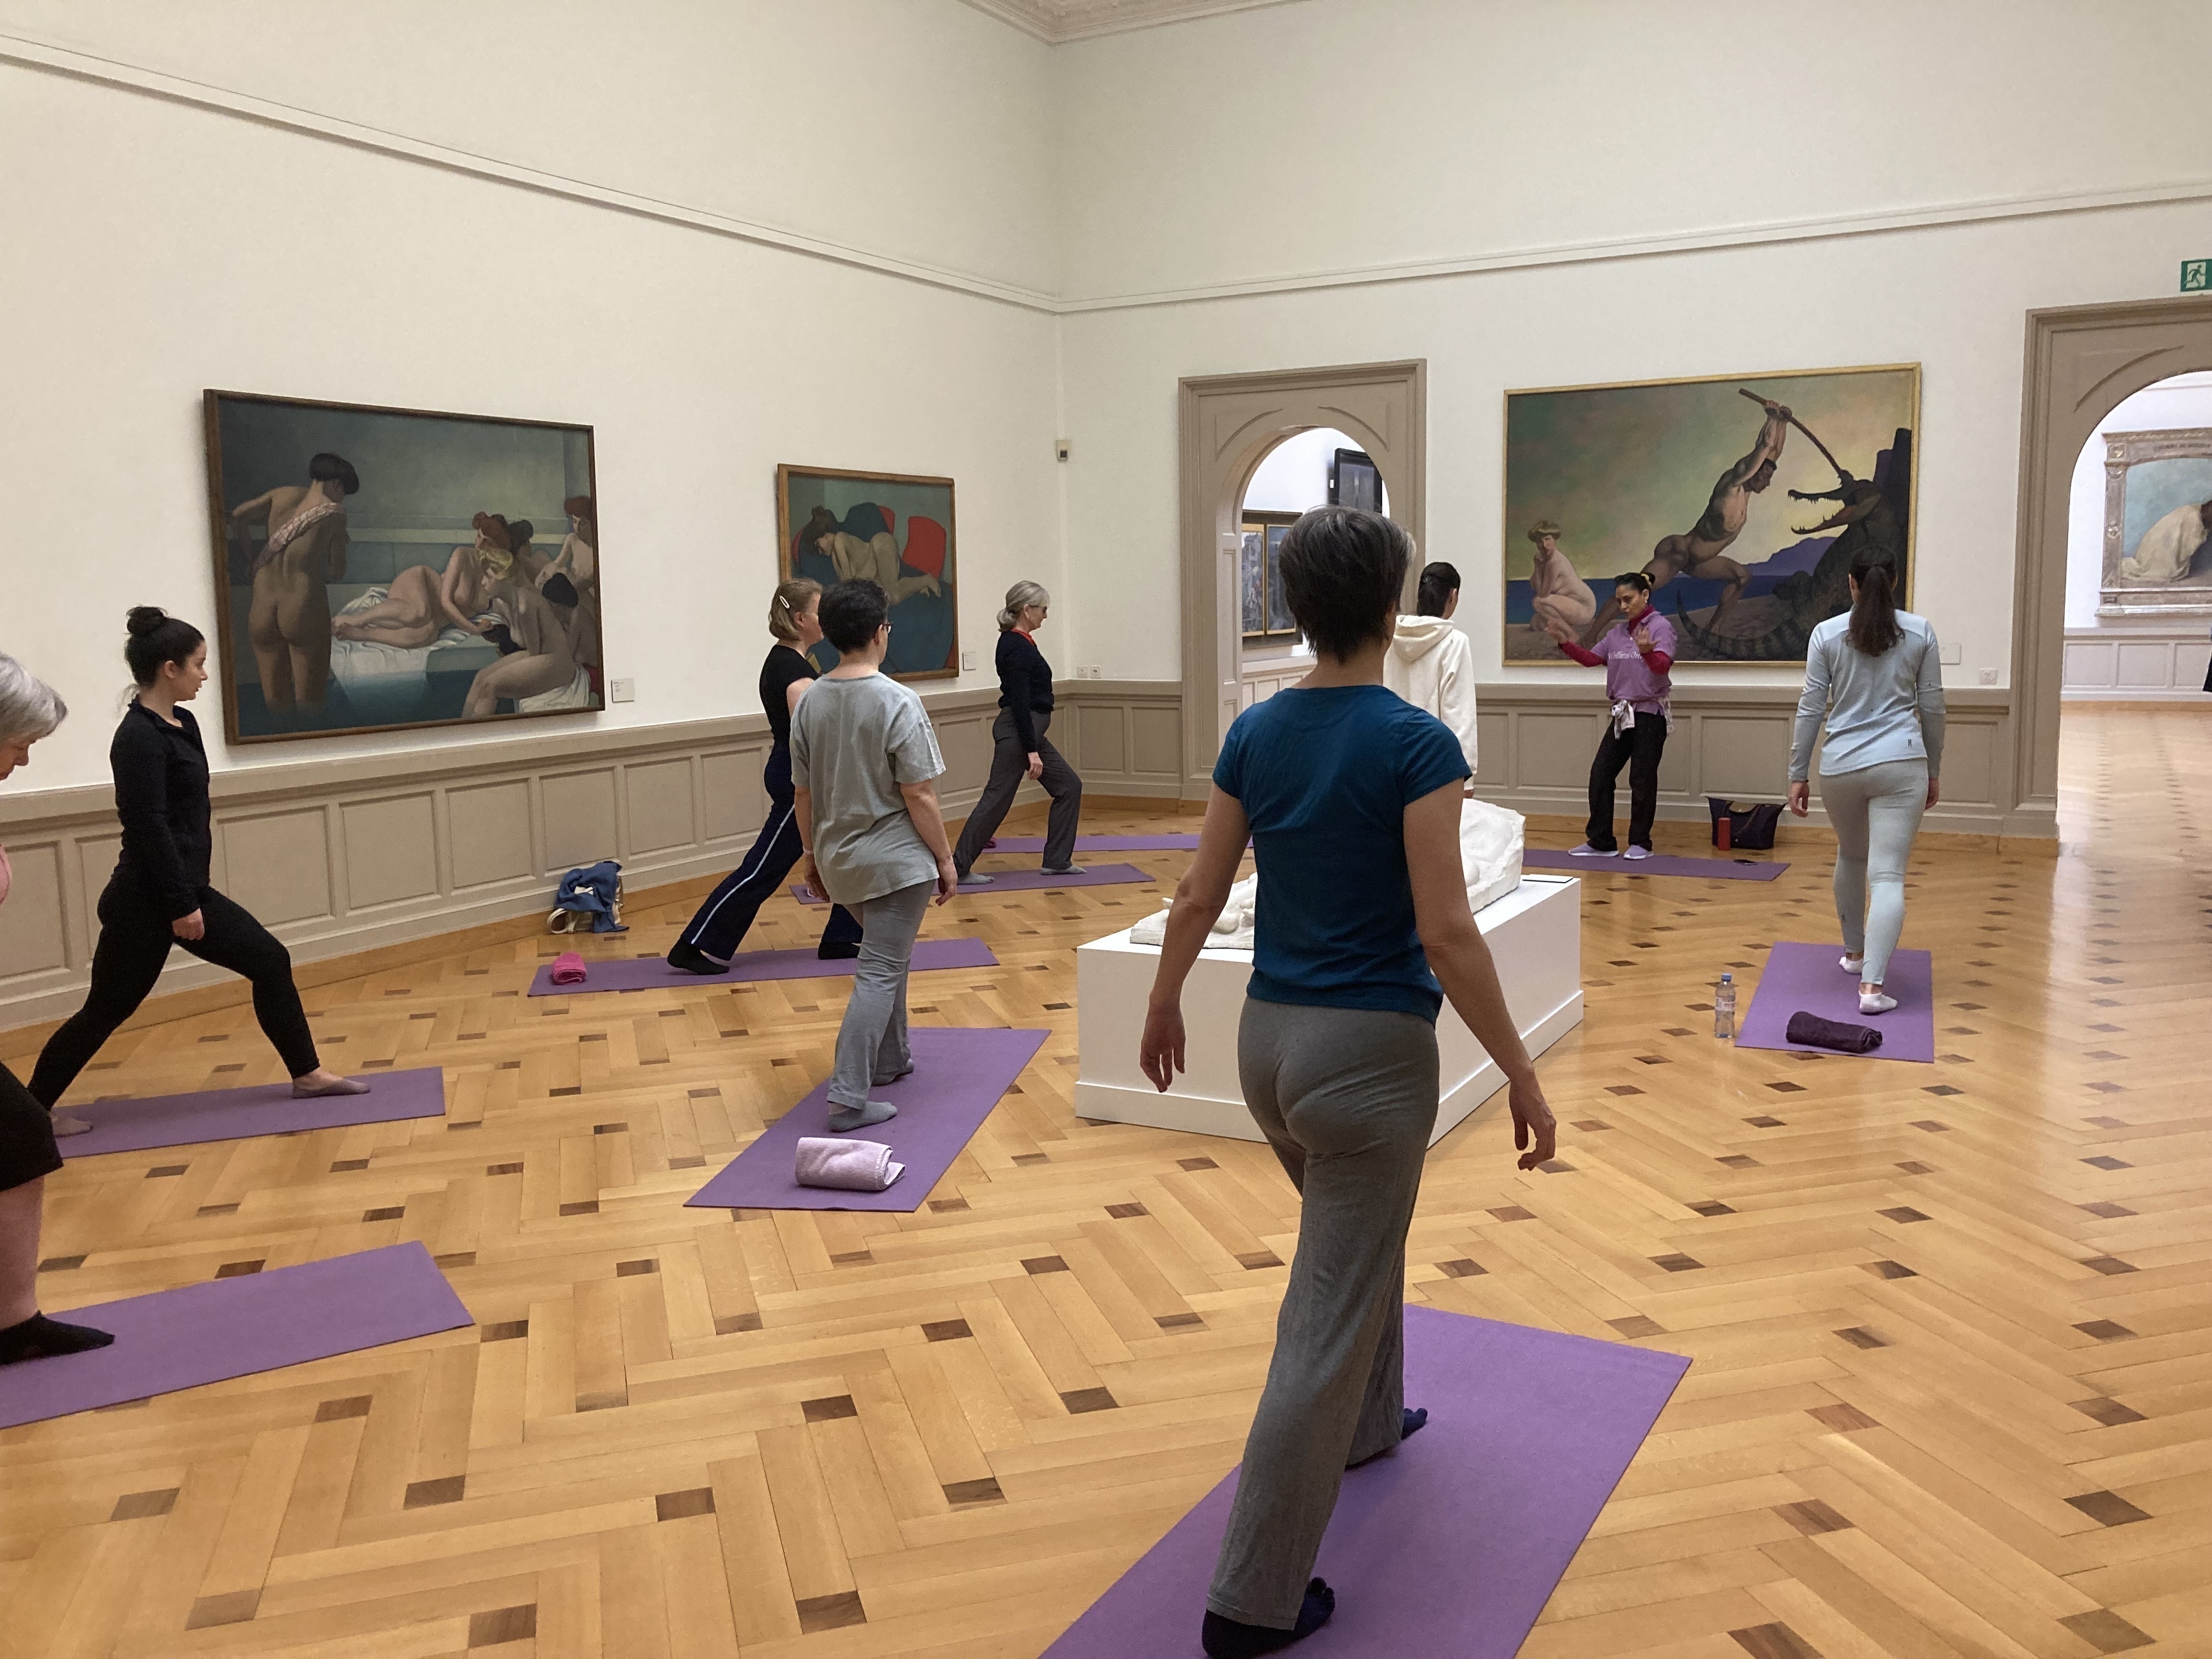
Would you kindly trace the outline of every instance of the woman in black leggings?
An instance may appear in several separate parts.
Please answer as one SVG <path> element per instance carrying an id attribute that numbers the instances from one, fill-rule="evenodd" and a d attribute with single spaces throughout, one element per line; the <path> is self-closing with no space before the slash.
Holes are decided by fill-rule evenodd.
<path id="1" fill-rule="evenodd" d="M 101 925 L 86 1004 L 47 1042 L 33 1076 L 30 1092 L 52 1109 L 109 1036 L 133 1014 L 155 986 L 173 945 L 251 980 L 257 1018 L 292 1075 L 294 1095 L 303 1097 L 368 1092 L 368 1083 L 340 1077 L 322 1068 L 291 973 L 289 951 L 248 913 L 208 884 L 212 843 L 207 760 L 196 721 L 182 705 L 207 681 L 205 640 L 198 628 L 149 606 L 130 611 L 125 654 L 138 689 L 110 748 L 122 840 L 120 860 L 96 908 Z M 82 1133 L 91 1125 L 58 1113 L 55 1133 Z"/>

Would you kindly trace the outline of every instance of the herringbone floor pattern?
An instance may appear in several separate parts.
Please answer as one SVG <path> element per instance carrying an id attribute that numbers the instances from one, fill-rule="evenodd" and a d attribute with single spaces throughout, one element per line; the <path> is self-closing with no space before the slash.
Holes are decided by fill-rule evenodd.
<path id="1" fill-rule="evenodd" d="M 1296 1223 L 1290 1188 L 1259 1148 L 1077 1121 L 1073 947 L 1152 908 L 1158 893 L 1122 887 L 958 899 L 927 925 L 986 938 L 1003 966 L 916 979 L 918 1022 L 1049 1027 L 1052 1039 L 958 1164 L 914 1216 L 702 1212 L 680 1200 L 823 1073 L 843 995 L 836 981 L 532 1002 L 520 994 L 549 941 L 434 958 L 310 994 L 327 1059 L 346 1071 L 439 1063 L 449 1077 L 449 1118 L 89 1160 L 51 1182 L 46 1305 L 70 1306 L 409 1238 L 435 1253 L 478 1328 L 0 1435 L 0 1650 L 27 1656 L 844 1659 L 1034 1655 L 1234 1462 L 1262 1373 Z M 1411 1248 L 1412 1294 L 1441 1307 L 1686 1352 L 1696 1363 L 1530 1638 L 1534 1658 L 2076 1659 L 2142 1646 L 2212 1655 L 2212 726 L 2200 713 L 2069 714 L 2064 855 L 1921 853 L 1907 940 L 1936 951 L 1941 1058 L 1933 1067 L 1735 1050 L 1711 1036 L 1709 982 L 1725 966 L 1752 974 L 1774 939 L 1833 936 L 1820 838 L 1784 836 L 1793 869 L 1775 884 L 1592 878 L 1584 895 L 1588 1023 L 1542 1063 L 1564 1131 L 1555 1166 L 1518 1176 L 1493 1109 L 1433 1152 Z M 279 1068 L 240 1008 L 118 1037 L 88 1089 L 140 1093 L 274 1079 Z M 659 951 L 690 905 L 684 893 L 604 949 Z M 803 944 L 815 920 L 780 902 L 754 943 Z M 1170 879 L 1184 855 L 1136 860 Z"/>

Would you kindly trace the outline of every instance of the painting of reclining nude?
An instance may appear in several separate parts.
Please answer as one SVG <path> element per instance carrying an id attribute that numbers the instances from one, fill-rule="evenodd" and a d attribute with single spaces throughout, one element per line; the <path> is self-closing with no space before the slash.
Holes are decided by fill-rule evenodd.
<path id="1" fill-rule="evenodd" d="M 2100 615 L 2200 615 L 2212 611 L 2212 428 L 2134 431 L 2107 434 L 2106 443 L 2106 502 Z"/>
<path id="2" fill-rule="evenodd" d="M 597 710 L 604 706 L 599 537 L 591 428 L 311 402 L 209 390 L 204 398 L 227 739 L 246 743 Z"/>
<path id="3" fill-rule="evenodd" d="M 1802 663 L 1813 627 L 1849 608 L 1848 568 L 1868 545 L 1887 552 L 1908 604 L 1913 579 L 1912 517 L 1919 383 L 1917 364 L 1517 392 L 1506 394 L 1504 659 L 1510 666 L 1559 663 L 1562 640 L 1589 646 L 1618 619 L 1613 579 L 1633 571 L 1650 576 L 1652 602 L 1675 623 L 1678 660 L 1765 664 Z"/>
<path id="4" fill-rule="evenodd" d="M 891 631 L 884 672 L 902 681 L 957 677 L 959 659 L 953 480 L 945 478 L 802 468 L 787 465 L 776 470 L 781 578 L 809 577 L 827 588 L 842 580 L 866 579 L 882 586 L 890 601 Z M 824 640 L 813 653 L 825 669 L 836 662 L 836 650 Z"/>

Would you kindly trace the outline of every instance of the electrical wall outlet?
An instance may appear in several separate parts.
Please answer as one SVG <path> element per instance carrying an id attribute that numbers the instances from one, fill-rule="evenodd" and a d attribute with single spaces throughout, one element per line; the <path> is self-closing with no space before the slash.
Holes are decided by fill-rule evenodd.
<path id="1" fill-rule="evenodd" d="M 1998 670 L 1993 668 L 1982 668 L 1978 673 L 1979 684 L 1984 686 L 1995 686 L 1998 684 L 1999 677 Z"/>
<path id="2" fill-rule="evenodd" d="M 1085 677 L 1092 680 L 1099 680 L 1102 677 L 1102 670 L 1100 666 L 1093 665 L 1088 667 L 1085 672 Z"/>
<path id="3" fill-rule="evenodd" d="M 634 678 L 613 678 L 608 682 L 609 702 L 616 703 L 627 703 L 635 701 L 635 682 Z"/>
<path id="4" fill-rule="evenodd" d="M 974 651 L 963 651 L 961 654 L 961 667 L 963 672 L 973 672 L 976 669 L 977 657 Z"/>
<path id="5" fill-rule="evenodd" d="M 1940 663 L 1946 665 L 1958 665 L 1962 664 L 1963 646 L 1955 642 L 1941 646 Z"/>

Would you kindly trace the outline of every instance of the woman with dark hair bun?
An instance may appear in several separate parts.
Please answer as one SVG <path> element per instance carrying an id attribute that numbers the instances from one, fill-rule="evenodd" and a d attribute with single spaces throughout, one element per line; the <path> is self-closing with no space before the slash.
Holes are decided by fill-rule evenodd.
<path id="1" fill-rule="evenodd" d="M 1140 1066 L 1162 1091 L 1184 1064 L 1182 988 L 1226 900 L 1249 837 L 1259 863 L 1254 968 L 1237 1040 L 1241 1085 L 1250 1114 L 1302 1197 L 1298 1240 L 1269 1369 L 1200 1627 L 1203 1650 L 1214 1659 L 1269 1653 L 1310 1635 L 1332 1616 L 1335 1592 L 1310 1573 L 1346 1468 L 1391 1453 L 1428 1419 L 1403 1404 L 1403 1289 L 1406 1244 L 1440 1092 L 1435 1021 L 1446 998 L 1504 1073 L 1523 1170 L 1553 1157 L 1556 1128 L 1469 905 L 1459 842 L 1467 761 L 1449 729 L 1383 685 L 1383 664 L 1413 544 L 1403 530 L 1376 513 L 1328 506 L 1304 514 L 1283 540 L 1281 573 L 1293 617 L 1316 653 L 1312 674 L 1240 714 L 1223 741 L 1198 852 L 1173 901 L 1141 1042 Z"/>
<path id="2" fill-rule="evenodd" d="M 1826 736 L 1820 759 L 1822 802 L 1838 840 L 1832 889 L 1845 947 L 1840 967 L 1859 978 L 1862 1014 L 1886 1013 L 1898 1004 L 1882 991 L 1887 967 L 1902 934 L 1905 866 L 1924 811 L 1937 804 L 1945 718 L 1939 644 L 1926 619 L 1896 608 L 1896 572 L 1885 549 L 1863 548 L 1848 573 L 1852 609 L 1817 625 L 1808 645 L 1806 680 L 1796 715 L 1789 776 L 1789 810 L 1801 817 L 1809 813 L 1811 756 L 1825 718 Z"/>
<path id="3" fill-rule="evenodd" d="M 197 723 L 185 707 L 207 681 L 205 640 L 199 629 L 152 606 L 130 611 L 125 655 L 137 690 L 110 748 L 122 841 L 118 863 L 96 907 L 100 925 L 86 1003 L 47 1041 L 31 1081 L 31 1093 L 52 1109 L 108 1036 L 134 1013 L 155 985 L 173 945 L 251 980 L 258 1022 L 283 1060 L 297 1097 L 367 1093 L 368 1085 L 323 1069 L 291 975 L 289 952 L 246 910 L 209 884 L 212 842 L 208 764 Z M 53 1127 L 57 1134 L 83 1133 L 91 1125 L 57 1112 Z"/>
<path id="4" fill-rule="evenodd" d="M 1642 572 L 1629 572 L 1616 578 L 1612 606 L 1620 617 L 1590 649 L 1563 637 L 1559 641 L 1561 653 L 1584 666 L 1606 668 L 1610 724 L 1593 760 L 1589 785 L 1590 811 L 1584 842 L 1571 850 L 1576 856 L 1649 859 L 1656 811 L 1659 769 L 1670 726 L 1671 670 L 1676 639 L 1670 622 L 1650 605 L 1651 579 Z M 1631 791 L 1629 842 L 1624 852 L 1614 839 L 1613 819 L 1617 780 L 1624 764 L 1629 768 Z"/>
<path id="5" fill-rule="evenodd" d="M 345 580 L 349 536 L 343 501 L 362 488 L 358 474 L 343 457 L 325 452 L 309 460 L 307 484 L 280 486 L 233 508 L 227 520 L 230 535 L 242 541 L 248 524 L 258 518 L 266 527 L 265 539 L 251 551 L 252 591 L 247 631 L 259 668 L 259 685 L 265 704 L 273 712 L 288 713 L 302 707 L 319 710 L 325 703 L 333 632 L 326 585 Z"/>

